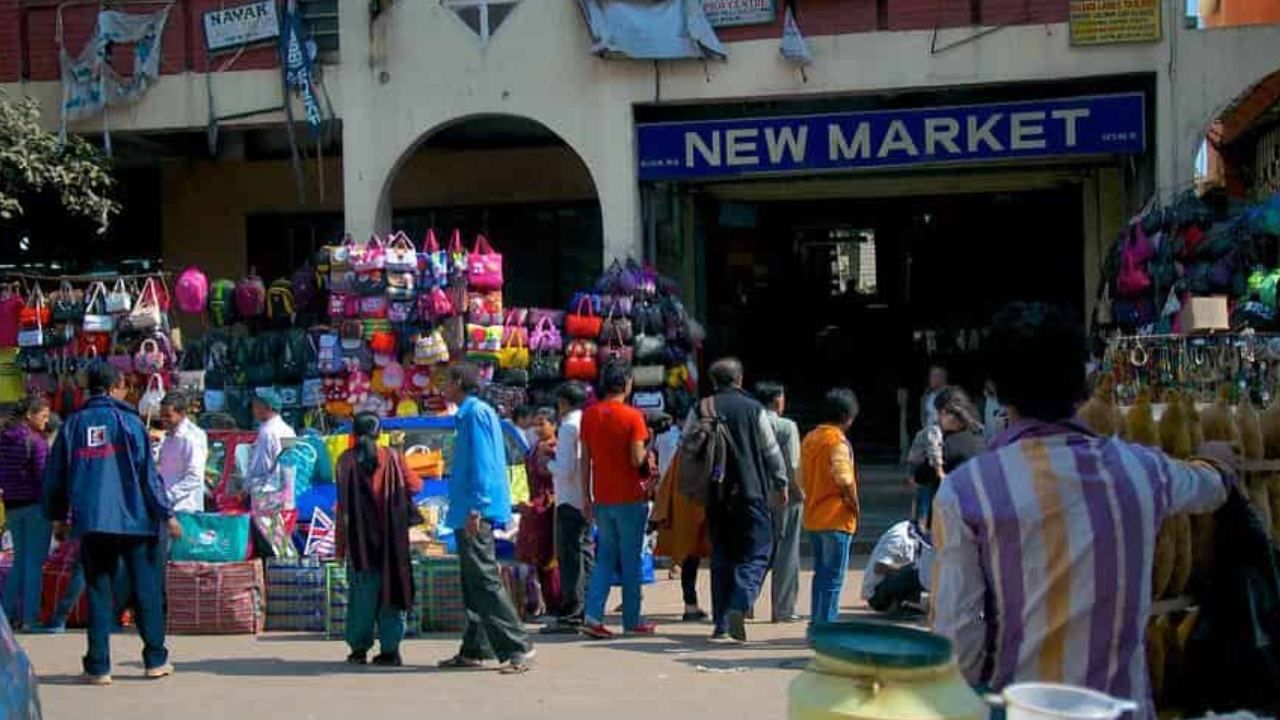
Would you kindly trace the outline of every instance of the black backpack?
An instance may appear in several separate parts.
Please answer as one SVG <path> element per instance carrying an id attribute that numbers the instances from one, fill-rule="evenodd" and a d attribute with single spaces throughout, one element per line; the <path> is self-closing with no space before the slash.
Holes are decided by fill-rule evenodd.
<path id="1" fill-rule="evenodd" d="M 727 427 L 715 408 L 715 397 L 704 398 L 699 404 L 695 421 L 692 427 L 682 435 L 680 444 L 679 491 L 698 505 L 706 506 L 711 500 L 723 497 L 729 448 L 731 441 Z"/>

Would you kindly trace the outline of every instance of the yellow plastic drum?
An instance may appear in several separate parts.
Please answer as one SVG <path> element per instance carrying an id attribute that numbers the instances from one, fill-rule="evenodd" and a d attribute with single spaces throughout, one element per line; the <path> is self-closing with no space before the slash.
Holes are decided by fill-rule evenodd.
<path id="1" fill-rule="evenodd" d="M 813 636 L 816 658 L 791 684 L 789 689 L 788 718 L 794 720 L 986 720 L 990 709 L 965 681 L 953 659 L 950 641 L 927 632 L 893 625 L 863 622 L 834 623 L 814 630 Z"/>

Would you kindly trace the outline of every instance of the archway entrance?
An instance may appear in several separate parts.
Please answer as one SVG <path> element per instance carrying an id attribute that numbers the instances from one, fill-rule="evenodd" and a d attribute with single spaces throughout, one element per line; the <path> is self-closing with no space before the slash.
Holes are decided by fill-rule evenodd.
<path id="1" fill-rule="evenodd" d="M 531 119 L 507 115 L 482 115 L 463 119 L 433 130 L 402 158 L 386 187 L 394 229 L 404 231 L 417 242 L 432 227 L 444 243 L 452 229 L 460 228 L 467 243 L 483 232 L 504 256 L 505 276 L 504 300 L 508 306 L 564 307 L 574 289 L 592 286 L 602 270 L 603 236 L 600 206 L 591 173 L 576 152 L 555 133 Z"/>

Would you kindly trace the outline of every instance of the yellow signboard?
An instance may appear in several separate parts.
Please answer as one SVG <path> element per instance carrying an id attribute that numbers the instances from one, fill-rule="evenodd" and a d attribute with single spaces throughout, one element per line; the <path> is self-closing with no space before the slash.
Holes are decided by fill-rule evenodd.
<path id="1" fill-rule="evenodd" d="M 1162 0 L 1070 0 L 1070 41 L 1072 45 L 1096 45 L 1160 41 L 1162 37 Z"/>

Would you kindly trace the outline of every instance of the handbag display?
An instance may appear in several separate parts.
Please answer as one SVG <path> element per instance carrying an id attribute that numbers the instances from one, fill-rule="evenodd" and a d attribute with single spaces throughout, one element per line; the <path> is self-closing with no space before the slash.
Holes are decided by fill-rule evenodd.
<path id="1" fill-rule="evenodd" d="M 156 287 L 156 281 L 152 278 L 147 278 L 132 308 L 123 321 L 124 328 L 134 333 L 150 333 L 160 328 L 163 322 L 160 302 Z"/>
<path id="2" fill-rule="evenodd" d="M 138 412 L 144 419 L 149 418 L 157 414 L 166 393 L 163 378 L 158 374 L 152 374 L 148 378 L 145 390 L 138 402 Z"/>
<path id="3" fill-rule="evenodd" d="M 573 338 L 594 340 L 600 336 L 604 320 L 593 312 L 589 298 L 584 296 L 578 302 L 573 312 L 565 316 L 565 328 L 568 335 Z"/>
<path id="4" fill-rule="evenodd" d="M 126 314 L 131 310 L 133 302 L 132 296 L 127 288 L 123 278 L 117 278 L 112 290 L 106 295 L 105 302 L 105 311 L 113 315 L 119 315 Z"/>
<path id="5" fill-rule="evenodd" d="M 106 288 L 101 282 L 95 282 L 90 285 L 86 295 L 82 325 L 83 331 L 87 333 L 112 333 L 115 328 L 115 317 L 108 312 L 106 306 Z"/>
<path id="6" fill-rule="evenodd" d="M 442 250 L 433 229 L 428 229 L 422 243 L 419 261 L 421 280 L 420 284 L 422 288 L 442 288 L 447 285 L 449 277 L 449 260 L 448 253 Z"/>
<path id="7" fill-rule="evenodd" d="M 543 317 L 541 321 L 535 326 L 529 337 L 529 349 L 536 351 L 560 352 L 563 348 L 563 339 L 559 330 L 547 317 Z"/>
<path id="8" fill-rule="evenodd" d="M 460 229 L 453 229 L 447 251 L 450 279 L 464 280 L 468 277 L 469 265 L 468 254 L 462 242 L 462 235 Z"/>
<path id="9" fill-rule="evenodd" d="M 555 352 L 536 352 L 530 359 L 530 378 L 535 382 L 544 382 L 557 381 L 562 378 L 563 357 Z"/>
<path id="10" fill-rule="evenodd" d="M 389 273 L 404 273 L 415 274 L 418 269 L 418 258 L 416 249 L 412 241 L 403 231 L 396 233 L 385 248 L 385 270 Z"/>
<path id="11" fill-rule="evenodd" d="M 504 320 L 502 292 L 493 291 L 491 292 L 468 292 L 466 296 L 467 318 L 470 323 L 501 326 Z"/>
<path id="12" fill-rule="evenodd" d="M 345 271 L 351 269 L 352 255 L 352 251 L 357 247 L 355 242 L 350 234 L 346 234 L 338 245 L 328 246 L 324 249 L 328 259 L 328 263 L 331 271 Z"/>
<path id="13" fill-rule="evenodd" d="M 438 322 L 456 315 L 456 310 L 450 297 L 441 287 L 431 288 L 430 294 L 424 296 L 427 306 L 426 319 L 434 322 Z"/>
<path id="14" fill-rule="evenodd" d="M 356 289 L 356 279 L 357 275 L 355 271 L 348 268 L 331 270 L 329 274 L 328 288 L 330 292 L 337 293 L 353 293 Z"/>
<path id="15" fill-rule="evenodd" d="M 435 329 L 428 333 L 420 335 L 414 340 L 414 364 L 422 366 L 427 366 L 449 362 L 450 356 L 448 347 L 439 329 Z"/>
<path id="16" fill-rule="evenodd" d="M 381 272 L 386 268 L 386 254 L 384 242 L 374 234 L 365 245 L 353 247 L 350 251 L 350 267 L 358 273 Z"/>
<path id="17" fill-rule="evenodd" d="M 665 335 L 660 332 L 661 325 L 650 325 L 650 318 L 645 314 L 637 326 L 637 333 L 634 338 L 635 362 L 643 364 L 657 364 L 665 362 L 667 355 L 667 345 Z"/>
<path id="18" fill-rule="evenodd" d="M 52 309 L 52 318 L 54 323 L 80 323 L 84 314 L 84 292 L 74 288 L 69 281 L 63 280 L 60 284 L 59 290 L 53 293 L 49 299 Z"/>
<path id="19" fill-rule="evenodd" d="M 494 250 L 485 236 L 481 233 L 476 239 L 467 261 L 467 267 L 468 285 L 473 289 L 483 291 L 499 291 L 503 286 L 503 266 L 502 255 Z"/>
<path id="20" fill-rule="evenodd" d="M 558 330 L 563 326 L 566 314 L 564 310 L 541 308 L 533 308 L 528 311 L 528 320 L 527 325 L 532 328 L 536 327 L 541 324 L 545 320 Z"/>
<path id="21" fill-rule="evenodd" d="M 133 369 L 140 374 L 152 374 L 164 372 L 167 364 L 167 356 L 161 350 L 157 340 L 148 338 L 140 343 L 139 350 L 134 354 Z"/>
<path id="22" fill-rule="evenodd" d="M 407 301 L 390 300 L 388 304 L 387 317 L 390 322 L 397 324 L 413 323 L 417 318 L 417 305 L 416 301 Z"/>
<path id="23" fill-rule="evenodd" d="M 504 340 L 503 345 L 499 353 L 498 363 L 500 368 L 525 370 L 529 367 L 530 355 L 527 345 L 518 338 L 510 337 Z"/>
<path id="24" fill-rule="evenodd" d="M 415 273 L 388 271 L 386 292 L 388 299 L 396 301 L 413 301 L 417 297 Z"/>
<path id="25" fill-rule="evenodd" d="M 612 364 L 621 364 L 631 366 L 633 359 L 633 348 L 625 344 L 618 330 L 615 326 L 612 330 L 612 337 L 603 338 L 598 350 L 598 364 L 602 368 Z"/>
<path id="26" fill-rule="evenodd" d="M 632 341 L 633 333 L 632 321 L 628 313 L 624 314 L 615 302 L 610 308 L 602 323 L 600 338 L 603 343 L 607 338 L 615 336 L 624 344 L 628 344 Z"/>
<path id="27" fill-rule="evenodd" d="M 502 345 L 502 327 L 497 325 L 489 326 L 469 323 L 466 327 L 467 341 L 467 359 L 477 362 L 495 363 L 499 362 Z"/>
<path id="28" fill-rule="evenodd" d="M 381 270 L 368 270 L 355 272 L 355 293 L 361 296 L 384 296 L 388 289 L 387 274 Z"/>
<path id="29" fill-rule="evenodd" d="M 633 381 L 636 388 L 660 388 L 664 386 L 666 379 L 666 368 L 662 365 L 639 365 L 632 368 Z"/>
<path id="30" fill-rule="evenodd" d="M 438 479 L 443 477 L 445 473 L 445 458 L 442 450 L 433 449 L 423 445 L 416 445 L 405 449 L 404 458 L 407 469 L 424 479 Z"/>
<path id="31" fill-rule="evenodd" d="M 564 363 L 564 375 L 566 379 L 588 381 L 594 381 L 599 373 L 597 358 L 598 347 L 594 341 L 579 339 L 570 342 L 566 348 L 566 353 Z"/>
<path id="32" fill-rule="evenodd" d="M 359 297 L 359 317 L 366 319 L 383 319 L 387 317 L 388 313 L 388 299 L 383 295 Z"/>

